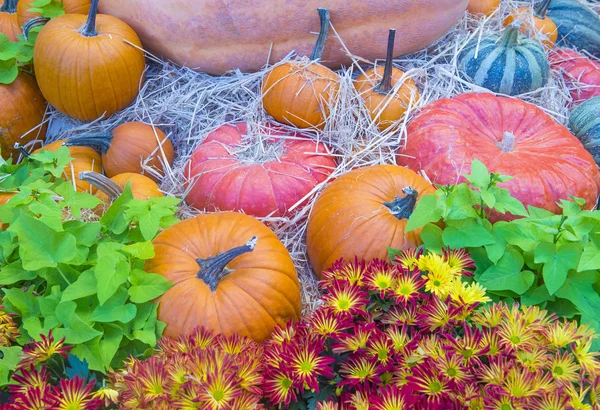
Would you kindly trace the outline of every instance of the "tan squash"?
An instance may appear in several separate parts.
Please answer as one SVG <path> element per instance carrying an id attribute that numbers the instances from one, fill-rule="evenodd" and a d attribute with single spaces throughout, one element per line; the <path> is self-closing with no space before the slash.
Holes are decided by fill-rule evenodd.
<path id="1" fill-rule="evenodd" d="M 239 68 L 243 71 L 255 71 L 263 67 L 269 58 L 271 63 L 279 61 L 294 49 L 299 55 L 309 55 L 316 39 L 315 32 L 319 32 L 319 20 L 315 11 L 319 8 L 329 9 L 334 27 L 348 49 L 354 54 L 370 60 L 383 57 L 389 28 L 396 28 L 399 40 L 394 50 L 397 56 L 425 48 L 448 31 L 465 13 L 469 0 L 341 0 L 232 0 L 225 2 L 209 0 L 101 0 L 100 9 L 102 13 L 114 15 L 129 24 L 140 36 L 145 49 L 179 64 L 212 74 L 221 74 L 228 70 Z M 323 56 L 323 64 L 333 68 L 350 63 L 351 59 L 338 41 L 332 38 L 328 43 Z"/>

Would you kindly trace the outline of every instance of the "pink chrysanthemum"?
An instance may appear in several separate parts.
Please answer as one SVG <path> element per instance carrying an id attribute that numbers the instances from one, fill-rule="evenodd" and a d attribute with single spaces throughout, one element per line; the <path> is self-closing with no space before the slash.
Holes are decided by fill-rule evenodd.
<path id="1" fill-rule="evenodd" d="M 336 314 L 344 315 L 348 314 L 355 315 L 360 315 L 366 313 L 366 306 L 368 305 L 369 301 L 368 295 L 359 288 L 348 286 L 346 282 L 340 281 L 334 281 L 328 288 L 328 293 L 323 296 L 324 308 L 330 310 Z"/>
<path id="2" fill-rule="evenodd" d="M 403 268 L 410 271 L 414 270 L 417 266 L 419 259 L 423 253 L 423 248 L 421 247 L 417 249 L 413 248 L 401 251 L 400 254 L 395 256 L 393 262 Z"/>
<path id="3" fill-rule="evenodd" d="M 371 410 L 408 410 L 410 401 L 406 399 L 407 394 L 404 390 L 397 386 L 391 385 L 385 385 L 378 394 L 373 396 L 371 400 Z"/>
<path id="4" fill-rule="evenodd" d="M 335 359 L 332 357 L 321 355 L 324 349 L 322 338 L 318 340 L 315 337 L 303 339 L 302 343 L 298 343 L 290 345 L 289 350 L 286 354 L 287 359 L 287 364 L 295 380 L 299 381 L 300 385 L 307 389 L 319 391 L 318 377 L 334 377 L 333 370 L 331 366 Z"/>
<path id="5" fill-rule="evenodd" d="M 364 260 L 360 260 L 356 256 L 353 263 L 346 263 L 342 260 L 337 261 L 328 269 L 322 273 L 323 279 L 320 284 L 324 289 L 328 289 L 332 282 L 339 281 L 345 282 L 353 286 L 361 287 L 363 284 L 364 277 L 367 272 L 367 262 Z"/>
<path id="6" fill-rule="evenodd" d="M 378 331 L 374 322 L 362 323 L 354 326 L 354 328 L 349 332 L 340 334 L 336 342 L 332 343 L 331 347 L 334 353 L 338 354 L 358 351 L 366 348 L 368 342 L 376 333 Z"/>
<path id="7" fill-rule="evenodd" d="M 359 354 L 354 354 L 344 361 L 340 369 L 343 379 L 339 384 L 341 386 L 348 386 L 353 387 L 367 382 L 376 383 L 380 382 L 380 377 L 382 370 L 379 365 L 376 357 L 369 357 Z"/>
<path id="8" fill-rule="evenodd" d="M 455 268 L 461 271 L 463 276 L 473 276 L 473 272 L 471 270 L 475 269 L 475 263 L 468 252 L 465 249 L 451 250 L 448 248 L 444 248 L 442 251 L 443 258 L 444 258 L 450 267 Z"/>
<path id="9" fill-rule="evenodd" d="M 364 278 L 364 285 L 369 291 L 378 293 L 381 298 L 385 298 L 396 286 L 398 273 L 395 267 L 384 261 L 376 259 L 367 264 L 367 273 Z"/>
<path id="10" fill-rule="evenodd" d="M 285 369 L 272 369 L 271 373 L 265 376 L 265 382 L 262 390 L 272 403 L 277 404 L 285 408 L 288 407 L 291 402 L 296 401 L 296 390 L 294 387 L 294 378 L 292 372 Z"/>
<path id="11" fill-rule="evenodd" d="M 74 346 L 64 346 L 64 338 L 58 341 L 55 341 L 51 329 L 48 336 L 40 335 L 41 341 L 33 341 L 23 347 L 22 354 L 22 359 L 17 368 L 27 367 L 32 364 L 35 365 L 46 362 L 55 354 L 59 355 L 65 358 L 68 356 L 68 353 Z"/>
<path id="12" fill-rule="evenodd" d="M 398 276 L 396 284 L 393 290 L 393 296 L 396 302 L 405 306 L 416 301 L 422 296 L 420 293 L 421 289 L 425 286 L 425 282 L 418 270 L 407 270 Z"/>
<path id="13" fill-rule="evenodd" d="M 77 376 L 72 380 L 61 379 L 58 386 L 55 387 L 51 395 L 52 399 L 55 403 L 52 408 L 56 410 L 94 410 L 98 408 L 102 405 L 102 400 L 93 397 L 92 390 L 95 382 L 92 381 L 86 385 L 82 378 Z"/>
<path id="14" fill-rule="evenodd" d="M 335 337 L 345 330 L 353 326 L 352 317 L 351 315 L 342 315 L 334 314 L 331 310 L 325 309 L 317 309 L 308 319 L 310 330 L 310 332 L 314 332 L 322 336 Z"/>

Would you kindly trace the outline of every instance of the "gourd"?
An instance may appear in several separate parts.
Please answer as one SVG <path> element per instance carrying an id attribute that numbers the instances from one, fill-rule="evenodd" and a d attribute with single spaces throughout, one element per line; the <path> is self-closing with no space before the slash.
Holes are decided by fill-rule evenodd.
<path id="1" fill-rule="evenodd" d="M 386 259 L 388 246 L 397 249 L 413 248 L 421 245 L 420 230 L 405 232 L 407 221 L 419 199 L 423 196 L 434 192 L 434 188 L 423 178 L 409 169 L 392 165 L 376 165 L 355 169 L 341 176 L 328 185 L 321 193 L 314 205 L 307 225 L 307 250 L 310 263 L 318 277 L 335 262 L 341 258 L 352 262 L 356 256 L 369 260 L 375 258 Z"/>
<path id="2" fill-rule="evenodd" d="M 500 5 L 501 1 L 499 0 L 470 0 L 467 10 L 472 14 L 478 15 L 481 14 L 486 16 L 490 16 L 495 10 L 497 10 Z"/>
<path id="3" fill-rule="evenodd" d="M 598 165 L 600 162 L 600 95 L 587 100 L 578 106 L 570 113 L 569 122 L 569 128 L 574 135 L 582 142 L 584 146 L 592 155 Z"/>
<path id="4" fill-rule="evenodd" d="M 42 17 L 40 13 L 30 11 L 35 0 L 19 0 L 17 7 L 17 19 L 19 27 L 23 27 L 28 22 L 33 19 Z M 88 14 L 91 4 L 91 0 L 61 0 L 63 10 L 67 14 Z"/>
<path id="5" fill-rule="evenodd" d="M 273 67 L 264 77 L 261 90 L 263 109 L 278 122 L 293 125 L 299 128 L 308 128 L 315 127 L 323 130 L 330 110 L 330 106 L 335 101 L 339 88 L 339 76 L 328 68 L 318 63 L 324 49 L 329 27 L 329 11 L 325 9 L 318 9 L 321 22 L 321 30 L 309 61 L 304 60 L 281 63 Z"/>
<path id="6" fill-rule="evenodd" d="M 406 147 L 399 151 L 396 162 L 415 171 L 423 171 L 433 183 L 443 185 L 466 181 L 462 175 L 470 173 L 470 166 L 474 159 L 480 160 L 491 172 L 513 176 L 512 180 L 500 184 L 527 207 L 531 205 L 557 213 L 561 212 L 558 203 L 573 196 L 583 198 L 587 204 L 587 209 L 592 209 L 599 194 L 600 174 L 591 155 L 570 131 L 536 106 L 518 99 L 484 93 L 459 94 L 455 98 L 438 100 L 429 105 L 408 126 Z M 492 214 L 491 220 L 510 220 L 516 217 L 510 214 Z"/>
<path id="7" fill-rule="evenodd" d="M 358 76 L 354 82 L 355 89 L 360 94 L 371 117 L 381 130 L 385 130 L 399 121 L 404 115 L 409 107 L 419 99 L 419 94 L 416 85 L 412 79 L 405 76 L 405 72 L 393 67 L 393 56 L 395 33 L 395 29 L 390 29 L 387 54 L 384 67 L 375 67 Z"/>
<path id="8" fill-rule="evenodd" d="M 259 132 L 265 140 L 265 151 L 275 150 L 276 154 L 264 162 L 245 159 L 246 152 L 261 144 L 252 140 L 258 133 L 251 134 L 245 122 L 232 125 L 224 125 L 209 134 L 193 153 L 185 169 L 186 182 L 189 192 L 185 198 L 187 203 L 200 210 L 217 211 L 239 211 L 258 217 L 290 215 L 301 209 L 306 202 L 308 196 L 318 184 L 326 180 L 337 165 L 325 144 L 312 141 L 308 136 L 297 133 L 290 133 L 271 124 L 261 125 Z M 239 148 L 245 145 L 249 146 L 246 150 Z"/>
<path id="9" fill-rule="evenodd" d="M 576 105 L 593 97 L 600 96 L 600 62 L 594 60 L 572 50 L 566 49 L 558 49 L 549 54 L 549 57 L 552 69 L 559 72 L 569 88 L 570 94 L 574 104 Z"/>
<path id="10" fill-rule="evenodd" d="M 133 173 L 144 174 L 148 177 L 158 182 L 165 171 L 165 163 L 169 168 L 173 163 L 175 154 L 173 146 L 170 140 L 163 131 L 151 125 L 139 122 L 127 122 L 116 127 L 111 134 L 105 135 L 76 137 L 69 140 L 68 145 L 78 145 L 94 147 L 102 153 L 102 161 L 106 175 L 110 178 L 123 173 Z M 153 172 L 146 172 L 146 168 L 150 168 Z"/>
<path id="11" fill-rule="evenodd" d="M 14 149 L 15 143 L 25 146 L 35 140 L 41 144 L 46 138 L 46 124 L 44 120 L 46 108 L 46 103 L 33 77 L 25 73 L 21 72 L 11 84 L 0 84 L 0 147 L 2 158 L 8 159 L 11 155 L 16 162 L 20 150 Z"/>
<path id="12" fill-rule="evenodd" d="M 552 0 L 548 9 L 548 15 L 555 23 L 558 29 L 558 45 L 564 46 L 587 51 L 593 55 L 600 58 L 600 16 L 591 9 L 579 1 L 573 0 Z"/>
<path id="13" fill-rule="evenodd" d="M 145 60 L 140 40 L 134 31 L 126 24 L 113 16 L 105 15 L 97 15 L 98 0 L 93 0 L 88 17 L 78 14 L 67 14 L 54 18 L 43 27 L 37 37 L 34 48 L 35 75 L 42 94 L 53 107 L 65 114 L 82 121 L 88 121 L 110 116 L 128 106 L 138 95 L 145 68 Z"/>
<path id="14" fill-rule="evenodd" d="M 239 69 L 243 72 L 259 71 L 265 64 L 280 61 L 294 49 L 298 55 L 309 55 L 314 44 L 314 32 L 319 32 L 319 24 L 313 11 L 320 7 L 330 10 L 337 33 L 351 53 L 371 61 L 386 54 L 384 46 L 390 27 L 397 27 L 399 40 L 393 54 L 399 56 L 423 49 L 445 34 L 463 17 L 469 0 L 372 0 L 368 2 L 360 0 L 290 0 L 274 3 L 269 0 L 230 0 L 216 3 L 212 0 L 102 0 L 100 6 L 101 12 L 116 16 L 131 25 L 140 36 L 145 48 L 153 54 L 211 75 L 220 75 L 230 70 Z M 352 58 L 336 38 L 328 43 L 321 62 L 332 69 L 352 64 Z"/>
<path id="15" fill-rule="evenodd" d="M 541 37 L 543 44 L 548 48 L 554 47 L 558 37 L 558 31 L 556 25 L 546 14 L 549 6 L 552 0 L 543 0 L 533 10 L 529 7 L 524 7 L 519 9 L 515 12 L 510 14 L 504 21 L 504 26 L 509 26 L 515 22 L 519 23 L 521 32 L 532 37 Z"/>
<path id="16" fill-rule="evenodd" d="M 2 1 L 0 0 L 1 7 L 0 8 L 0 33 L 4 34 L 8 37 L 9 41 L 13 42 L 17 41 L 17 36 L 22 33 L 18 24 L 17 19 L 16 9 L 18 0 L 6 0 Z"/>
<path id="17" fill-rule="evenodd" d="M 298 320 L 301 313 L 301 303 L 300 288 L 293 262 L 287 250 L 272 231 L 259 221 L 247 215 L 231 212 L 223 212 L 200 215 L 180 222 L 162 231 L 153 241 L 155 257 L 146 263 L 145 271 L 162 275 L 174 285 L 158 301 L 158 319 L 166 324 L 164 335 L 171 338 L 190 334 L 197 327 L 201 326 L 213 332 L 226 335 L 239 334 L 261 342 L 268 338 L 276 326 L 285 324 L 290 320 Z"/>
<path id="18" fill-rule="evenodd" d="M 546 85 L 550 74 L 549 62 L 543 47 L 537 41 L 520 35 L 518 29 L 509 26 L 501 36 L 495 35 L 489 35 L 479 42 L 477 38 L 471 41 L 463 50 L 458 57 L 459 71 L 462 78 L 473 83 L 496 93 L 511 95 L 518 95 L 534 91 Z"/>

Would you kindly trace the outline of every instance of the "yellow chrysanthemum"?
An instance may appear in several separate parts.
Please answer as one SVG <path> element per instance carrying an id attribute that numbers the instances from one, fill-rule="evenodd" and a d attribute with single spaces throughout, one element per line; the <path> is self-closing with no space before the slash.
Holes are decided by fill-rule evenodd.
<path id="1" fill-rule="evenodd" d="M 486 296 L 486 289 L 478 283 L 474 282 L 469 284 L 461 281 L 460 278 L 455 278 L 449 287 L 449 295 L 454 301 L 470 305 L 477 303 L 486 303 L 492 300 Z"/>
<path id="2" fill-rule="evenodd" d="M 474 313 L 471 318 L 474 324 L 489 328 L 494 328 L 500 325 L 503 321 L 506 316 L 506 304 L 491 304 L 487 305 L 477 312 Z"/>
<path id="3" fill-rule="evenodd" d="M 443 272 L 450 276 L 455 277 L 461 277 L 461 269 L 456 267 L 451 266 L 442 256 L 432 253 L 428 254 L 420 257 L 417 263 L 419 270 L 423 272 L 438 273 Z"/>
<path id="4" fill-rule="evenodd" d="M 590 352 L 593 340 L 590 336 L 590 338 L 583 339 L 576 342 L 575 348 L 573 352 L 579 364 L 586 373 L 591 376 L 592 379 L 598 377 L 600 374 L 600 361 L 597 357 L 599 352 Z"/>
<path id="5" fill-rule="evenodd" d="M 548 367 L 552 374 L 553 378 L 557 381 L 564 383 L 573 383 L 580 379 L 580 366 L 575 361 L 574 357 L 568 352 L 558 353 L 552 358 L 550 360 Z"/>

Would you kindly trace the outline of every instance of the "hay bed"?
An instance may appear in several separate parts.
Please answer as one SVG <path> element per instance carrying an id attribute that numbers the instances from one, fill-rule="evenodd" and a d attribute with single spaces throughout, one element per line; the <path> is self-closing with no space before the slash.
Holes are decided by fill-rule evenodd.
<path id="1" fill-rule="evenodd" d="M 268 119 L 261 106 L 260 97 L 260 82 L 266 70 L 246 75 L 237 70 L 224 77 L 214 77 L 166 63 L 148 55 L 150 61 L 145 83 L 136 101 L 128 108 L 106 120 L 86 124 L 78 123 L 53 110 L 49 112 L 48 142 L 80 135 L 95 135 L 108 132 L 125 121 L 142 121 L 159 127 L 169 135 L 176 149 L 176 160 L 165 176 L 161 188 L 166 194 L 185 199 L 183 170 L 190 155 L 207 134 L 225 123 L 244 121 L 254 124 L 256 138 L 252 149 L 245 156 L 259 160 L 270 154 L 260 135 L 260 123 Z M 464 92 L 486 91 L 460 79 L 457 72 L 456 55 L 473 38 L 480 38 L 486 34 L 500 31 L 502 19 L 508 11 L 529 4 L 515 1 L 505 3 L 494 15 L 485 19 L 466 16 L 452 31 L 427 49 L 395 59 L 395 64 L 416 81 L 421 95 L 420 100 L 410 107 L 408 114 L 396 130 L 385 133 L 379 132 L 364 109 L 352 85 L 352 79 L 373 64 L 353 55 L 354 65 L 339 71 L 342 80 L 339 98 L 331 109 L 331 117 L 323 133 L 307 132 L 333 149 L 338 165 L 330 178 L 334 178 L 354 168 L 368 165 L 393 163 L 397 148 L 407 142 L 406 127 L 408 120 L 424 106 L 437 99 L 451 97 Z M 317 306 L 319 295 L 316 278 L 307 260 L 305 240 L 306 222 L 318 193 L 325 183 L 317 187 L 311 194 L 307 205 L 291 218 L 262 218 L 277 234 L 292 255 L 302 287 L 303 313 L 309 313 Z M 570 102 L 569 89 L 555 72 L 546 88 L 519 97 L 539 106 L 561 123 L 566 123 Z M 179 212 L 180 218 L 188 218 L 201 213 L 183 203 Z M 335 21 L 328 40 L 346 48 L 335 32 Z M 600 4 L 590 4 L 599 10 Z M 296 58 L 291 53 L 286 59 Z"/>

